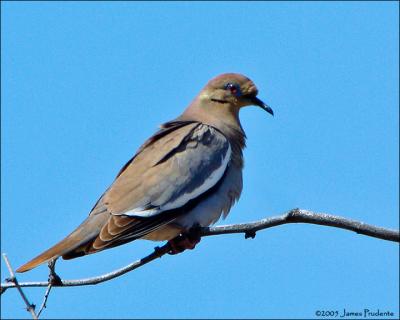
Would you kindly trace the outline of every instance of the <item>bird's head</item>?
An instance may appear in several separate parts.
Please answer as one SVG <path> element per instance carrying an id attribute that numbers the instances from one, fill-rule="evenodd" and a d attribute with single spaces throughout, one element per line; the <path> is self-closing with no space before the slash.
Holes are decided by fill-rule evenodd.
<path id="1" fill-rule="evenodd" d="M 272 115 L 274 114 L 271 108 L 257 97 L 258 90 L 254 83 L 248 78 L 240 74 L 230 73 L 225 73 L 210 80 L 184 112 L 178 119 L 183 120 L 198 121 L 215 127 L 223 131 L 227 134 L 233 129 L 240 132 L 244 132 L 241 126 L 239 116 L 239 110 L 243 107 L 253 105 L 258 106 Z"/>
<path id="2" fill-rule="evenodd" d="M 258 90 L 254 83 L 248 78 L 240 74 L 231 73 L 227 73 L 218 76 L 209 81 L 200 93 L 198 98 L 203 102 L 208 102 L 217 108 L 232 108 L 237 111 L 242 107 L 251 105 L 255 105 L 260 107 L 272 115 L 273 115 L 273 110 L 266 104 L 258 98 L 257 99 Z"/>

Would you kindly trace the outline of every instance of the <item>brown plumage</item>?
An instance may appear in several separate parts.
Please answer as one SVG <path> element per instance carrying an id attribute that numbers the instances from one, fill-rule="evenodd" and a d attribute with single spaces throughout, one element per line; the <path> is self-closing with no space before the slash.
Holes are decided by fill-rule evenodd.
<path id="1" fill-rule="evenodd" d="M 242 188 L 242 171 L 243 163 L 242 150 L 245 145 L 245 135 L 239 120 L 239 108 L 249 105 L 257 105 L 272 114 L 272 110 L 256 97 L 258 91 L 252 81 L 240 74 L 224 74 L 211 80 L 203 89 L 181 116 L 161 126 L 160 130 L 143 144 L 132 159 L 121 170 L 113 183 L 98 200 L 86 220 L 62 241 L 19 268 L 16 272 L 25 272 L 43 263 L 61 256 L 66 260 L 117 246 L 137 239 L 162 240 L 171 240 L 195 225 L 207 226 L 218 220 L 221 215 L 226 216 L 234 202 L 239 198 Z"/>

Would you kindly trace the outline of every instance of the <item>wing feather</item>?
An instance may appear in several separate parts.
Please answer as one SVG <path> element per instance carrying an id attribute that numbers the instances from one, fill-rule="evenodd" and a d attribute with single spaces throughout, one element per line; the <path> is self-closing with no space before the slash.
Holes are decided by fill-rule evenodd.
<path id="1" fill-rule="evenodd" d="M 117 178 L 104 196 L 104 202 L 109 212 L 114 215 L 127 215 L 141 217 L 151 217 L 165 211 L 179 208 L 208 190 L 217 183 L 224 173 L 230 161 L 231 149 L 228 141 L 218 130 L 206 125 L 195 123 L 180 128 L 161 138 L 148 147 L 143 149 Z"/>
<path id="2" fill-rule="evenodd" d="M 108 222 L 104 225 L 96 239 L 85 249 L 88 253 L 112 247 L 143 237 L 167 224 L 172 222 L 178 217 L 185 213 L 186 209 L 193 206 L 214 187 L 220 182 L 229 164 L 231 155 L 231 148 L 227 139 L 217 130 L 209 126 L 198 123 L 181 123 L 174 125 L 169 125 L 146 142 L 120 172 L 114 182 L 101 198 L 93 210 L 100 206 L 105 209 L 111 214 Z"/>

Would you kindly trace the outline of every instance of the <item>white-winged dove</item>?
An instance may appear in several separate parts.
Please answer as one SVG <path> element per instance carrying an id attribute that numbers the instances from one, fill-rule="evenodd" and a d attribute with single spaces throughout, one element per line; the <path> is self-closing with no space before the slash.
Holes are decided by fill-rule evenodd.
<path id="1" fill-rule="evenodd" d="M 66 260 L 117 246 L 138 239 L 145 239 L 159 241 L 169 239 L 173 254 L 188 248 L 192 249 L 199 239 L 177 237 L 186 233 L 194 226 L 208 226 L 216 222 L 221 216 L 226 217 L 231 207 L 241 194 L 243 160 L 242 151 L 245 146 L 245 135 L 238 117 L 240 108 L 250 105 L 257 105 L 273 115 L 272 109 L 256 97 L 258 90 L 251 80 L 241 74 L 227 73 L 212 79 L 202 90 L 181 116 L 162 125 L 160 130 L 145 142 L 130 161 L 121 169 L 115 180 L 95 204 L 88 217 L 69 235 L 57 244 L 22 266 L 16 271 L 25 272 L 43 263 L 61 256 Z"/>

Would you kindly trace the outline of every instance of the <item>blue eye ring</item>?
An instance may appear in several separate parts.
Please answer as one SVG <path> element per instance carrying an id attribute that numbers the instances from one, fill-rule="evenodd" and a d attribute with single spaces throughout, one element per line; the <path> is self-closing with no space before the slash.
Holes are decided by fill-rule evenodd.
<path id="1" fill-rule="evenodd" d="M 226 83 L 224 87 L 225 90 L 229 90 L 234 96 L 238 97 L 242 95 L 242 93 L 239 86 L 237 84 L 231 83 Z"/>

